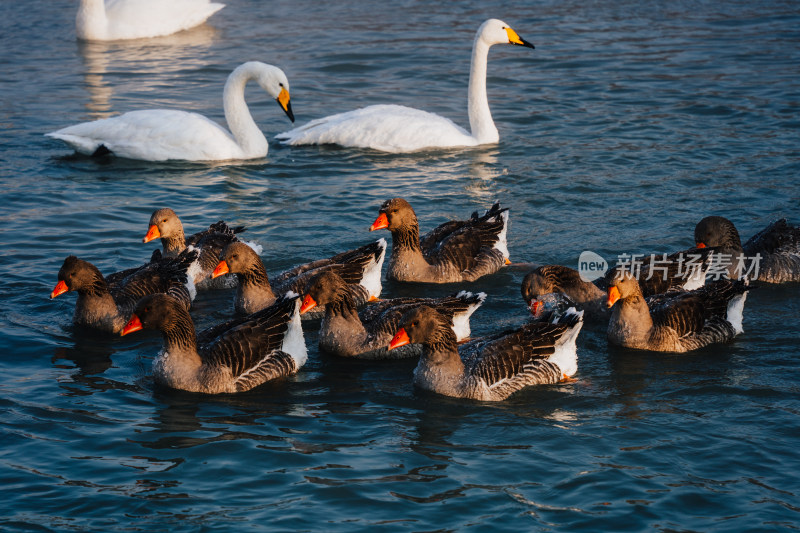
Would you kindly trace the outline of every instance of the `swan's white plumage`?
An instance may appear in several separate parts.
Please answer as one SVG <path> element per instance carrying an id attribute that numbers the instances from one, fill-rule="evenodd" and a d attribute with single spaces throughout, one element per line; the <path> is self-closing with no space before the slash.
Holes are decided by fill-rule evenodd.
<path id="1" fill-rule="evenodd" d="M 433 147 L 445 148 L 477 145 L 478 141 L 467 131 L 448 119 L 435 114 L 399 105 L 375 105 L 314 120 L 305 125 L 275 136 L 286 144 L 295 145 L 320 144 L 335 144 L 348 147 L 363 147 L 393 153 L 411 152 Z"/>
<path id="2" fill-rule="evenodd" d="M 255 79 L 268 94 L 277 99 L 285 93 L 286 113 L 293 119 L 288 98 L 289 84 L 285 75 L 279 68 L 259 62 L 248 62 L 236 68 L 230 75 L 225 85 L 223 100 L 226 119 L 230 128 L 230 132 L 215 122 L 197 113 L 164 109 L 133 111 L 118 116 L 70 126 L 45 135 L 63 141 L 80 153 L 92 155 L 102 146 L 118 156 L 133 159 L 153 161 L 176 160 L 203 161 L 261 158 L 267 154 L 268 142 L 254 121 L 244 100 L 244 89 L 248 80 Z"/>
<path id="3" fill-rule="evenodd" d="M 81 0 L 76 18 L 76 32 L 79 39 L 86 40 L 118 40 L 154 37 L 167 35 L 191 28 L 203 23 L 212 15 L 224 7 L 224 4 L 214 3 L 209 0 Z"/>
<path id="4" fill-rule="evenodd" d="M 505 23 L 496 19 L 489 19 L 483 23 L 477 32 L 473 47 L 468 94 L 468 110 L 471 133 L 449 119 L 427 112 L 399 105 L 375 105 L 314 120 L 302 126 L 280 134 L 275 137 L 288 145 L 335 144 L 348 147 L 369 148 L 386 152 L 401 153 L 433 148 L 446 148 L 470 146 L 498 142 L 499 135 L 491 116 L 486 91 L 486 66 L 489 47 L 495 44 L 513 44 L 534 47 L 522 39 Z"/>

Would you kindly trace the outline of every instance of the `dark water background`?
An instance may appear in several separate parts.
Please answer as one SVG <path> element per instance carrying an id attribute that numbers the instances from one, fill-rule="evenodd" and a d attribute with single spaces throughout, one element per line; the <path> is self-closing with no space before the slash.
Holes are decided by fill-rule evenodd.
<path id="1" fill-rule="evenodd" d="M 511 210 L 510 249 L 512 261 L 575 265 L 581 250 L 594 250 L 610 260 L 620 253 L 671 252 L 691 245 L 694 224 L 709 213 L 730 217 L 746 239 L 780 215 L 800 224 L 800 9 L 796 2 L 493 2 L 230 1 L 209 25 L 169 38 L 111 44 L 77 44 L 74 37 L 75 1 L 0 2 L 0 213 L 2 272 L 0 318 L 0 486 L 0 529 L 12 531 L 232 531 L 236 530 L 393 531 L 771 531 L 800 529 L 799 285 L 757 288 L 747 298 L 743 334 L 733 342 L 678 357 L 608 348 L 603 324 L 587 323 L 579 339 L 579 370 L 575 384 L 529 389 L 498 405 L 459 401 L 417 392 L 410 384 L 414 361 L 376 363 L 341 360 L 318 352 L 314 328 L 306 330 L 310 360 L 297 376 L 244 394 L 210 397 L 154 388 L 150 367 L 161 340 L 148 332 L 120 339 L 72 329 L 73 294 L 47 299 L 64 256 L 75 253 L 109 272 L 142 262 L 154 247 L 140 243 L 153 209 L 173 207 L 191 233 L 219 219 L 249 227 L 247 235 L 263 245 L 266 268 L 271 273 L 377 239 L 366 231 L 383 200 L 402 195 L 416 208 L 423 230 L 502 200 Z M 390 155 L 355 150 L 272 146 L 267 159 L 232 165 L 163 164 L 78 157 L 43 133 L 77 122 L 136 109 L 166 107 L 193 110 L 222 121 L 221 90 L 228 72 L 247 59 L 274 63 L 288 73 L 297 123 L 372 103 L 398 103 L 434 111 L 466 125 L 466 85 L 471 44 L 476 27 L 489 16 L 504 19 L 537 48 L 496 47 L 490 52 L 488 88 L 500 144 L 461 151 Z M 472 286 L 490 296 L 473 318 L 474 335 L 522 323 L 526 314 L 518 290 L 525 268 L 509 268 Z M 291 126 L 272 100 L 251 87 L 247 96 L 256 120 L 269 137 Z M 192 314 L 201 328 L 223 319 L 231 313 L 231 293 L 202 293 Z M 451 293 L 455 288 L 384 284 L 384 295 Z"/>

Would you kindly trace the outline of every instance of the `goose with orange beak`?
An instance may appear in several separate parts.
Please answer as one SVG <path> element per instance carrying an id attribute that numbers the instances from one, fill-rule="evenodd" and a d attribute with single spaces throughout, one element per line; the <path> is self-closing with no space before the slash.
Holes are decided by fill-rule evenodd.
<path id="1" fill-rule="evenodd" d="M 226 245 L 232 242 L 240 242 L 238 235 L 245 231 L 245 226 L 231 227 L 221 220 L 210 225 L 207 229 L 189 236 L 185 236 L 183 225 L 175 212 L 167 207 L 153 211 L 148 224 L 148 229 L 142 240 L 147 243 L 160 238 L 164 257 L 175 257 L 189 246 L 200 251 L 197 262 L 190 271 L 190 276 L 199 290 L 231 288 L 236 285 L 236 278 L 232 276 L 227 276 L 217 279 L 212 279 L 212 274 L 218 262 L 219 254 Z M 261 249 L 257 244 L 248 243 L 252 247 Z"/>
<path id="2" fill-rule="evenodd" d="M 695 350 L 709 344 L 729 341 L 742 332 L 742 314 L 748 288 L 746 281 L 720 280 L 691 291 L 673 291 L 645 299 L 635 277 L 626 271 L 620 271 L 608 288 L 607 306 L 613 309 L 607 332 L 609 342 L 623 347 L 645 350 L 671 352 L 685 352 Z"/>
<path id="3" fill-rule="evenodd" d="M 397 350 L 386 350 L 397 328 L 401 317 L 407 311 L 423 305 L 432 307 L 445 317 L 456 335 L 457 342 L 470 336 L 470 317 L 486 298 L 486 294 L 462 291 L 452 296 L 437 298 L 425 298 L 405 297 L 379 300 L 357 310 L 359 302 L 352 291 L 341 277 L 334 271 L 328 270 L 316 275 L 309 285 L 300 312 L 306 313 L 322 305 L 325 310 L 320 324 L 319 345 L 323 351 L 337 356 L 370 359 L 401 358 L 419 355 L 421 348 L 416 345 Z"/>
<path id="4" fill-rule="evenodd" d="M 370 227 L 370 231 L 388 229 L 392 235 L 392 248 L 387 275 L 388 280 L 445 283 L 473 281 L 497 271 L 508 263 L 507 233 L 508 225 L 508 210 L 496 203 L 481 216 L 476 211 L 469 219 L 452 221 L 441 224 L 420 239 L 417 216 L 409 203 L 400 197 L 383 202 L 379 210 L 379 215 Z"/>
<path id="5" fill-rule="evenodd" d="M 531 322 L 516 330 L 474 339 L 459 346 L 445 317 L 430 307 L 423 306 L 405 313 L 400 322 L 400 326 L 389 345 L 390 351 L 411 343 L 422 344 L 422 354 L 414 373 L 414 385 L 447 396 L 485 401 L 501 401 L 524 387 L 573 381 L 570 377 L 577 372 L 577 355 L 575 342 L 583 323 L 583 312 L 572 308 L 554 322 Z"/>
<path id="6" fill-rule="evenodd" d="M 785 218 L 773 222 L 742 245 L 738 231 L 729 219 L 719 216 L 709 216 L 701 220 L 695 227 L 695 241 L 698 248 L 712 248 L 719 257 L 729 258 L 728 277 L 735 279 L 743 276 L 763 282 L 771 283 L 800 282 L 800 227 L 790 225 Z"/>
<path id="7" fill-rule="evenodd" d="M 196 259 L 197 251 L 187 251 L 177 257 L 153 260 L 142 266 L 115 273 L 104 278 L 97 267 L 90 263 L 74 256 L 67 257 L 58 273 L 58 282 L 50 294 L 51 300 L 69 291 L 77 292 L 78 296 L 73 317 L 74 324 L 114 333 L 120 332 L 128 319 L 138 299 L 143 295 L 167 292 L 174 295 L 178 301 L 188 309 L 193 298 L 193 287 L 188 277 L 187 271 Z"/>
<path id="8" fill-rule="evenodd" d="M 261 309 L 275 301 L 276 296 L 290 291 L 300 294 L 305 294 L 312 279 L 321 272 L 329 270 L 335 272 L 345 280 L 347 289 L 359 306 L 371 300 L 378 298 L 382 289 L 381 270 L 387 245 L 385 239 L 379 239 L 373 243 L 323 259 L 301 265 L 277 275 L 271 283 L 259 254 L 243 242 L 233 242 L 227 245 L 219 255 L 218 261 L 212 274 L 214 278 L 227 274 L 234 274 L 238 279 L 237 291 L 234 297 L 234 307 L 237 313 L 251 313 Z M 304 313 L 304 318 L 319 318 L 324 312 L 324 307 L 320 307 L 316 313 Z"/>
<path id="9" fill-rule="evenodd" d="M 138 302 L 132 316 L 122 330 L 121 336 L 145 329 L 161 331 L 164 347 L 153 361 L 154 378 L 157 383 L 171 388 L 210 394 L 243 392 L 269 381 L 292 375 L 306 362 L 307 353 L 298 311 L 299 303 L 297 295 L 290 293 L 259 312 L 214 326 L 196 334 L 194 324 L 187 310 L 174 297 L 164 294 L 146 296 Z"/>

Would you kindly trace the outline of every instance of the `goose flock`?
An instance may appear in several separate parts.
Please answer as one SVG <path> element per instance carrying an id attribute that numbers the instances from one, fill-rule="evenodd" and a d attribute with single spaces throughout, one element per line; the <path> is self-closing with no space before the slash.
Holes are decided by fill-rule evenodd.
<path id="1" fill-rule="evenodd" d="M 241 392 L 299 372 L 308 358 L 303 328 L 319 327 L 319 349 L 335 356 L 366 359 L 419 358 L 413 377 L 415 386 L 446 396 L 484 401 L 502 401 L 523 387 L 571 382 L 578 371 L 578 337 L 583 327 L 605 322 L 609 343 L 635 350 L 680 353 L 731 340 L 742 332 L 743 311 L 748 291 L 757 283 L 800 282 L 800 229 L 780 219 L 743 244 L 732 221 L 713 215 L 696 223 L 694 246 L 638 268 L 621 262 L 595 281 L 564 265 L 542 265 L 526 275 L 520 289 L 527 308 L 519 327 L 472 339 L 470 321 L 490 294 L 479 290 L 481 281 L 511 264 L 508 249 L 509 210 L 497 203 L 466 218 L 443 223 L 421 236 L 416 212 L 404 198 L 390 198 L 380 205 L 369 231 L 389 230 L 392 248 L 385 274 L 382 269 L 388 245 L 385 238 L 269 276 L 258 244 L 240 239 L 246 228 L 219 221 L 187 237 L 178 215 L 170 208 L 154 210 L 142 243 L 161 240 L 146 263 L 105 276 L 89 262 L 71 255 L 63 261 L 51 299 L 68 292 L 77 292 L 73 324 L 124 336 L 146 328 L 162 332 L 163 347 L 153 361 L 154 381 L 167 387 L 210 394 Z M 87 155 L 109 155 L 149 161 L 181 160 L 198 161 L 263 159 L 269 143 L 251 116 L 244 99 L 245 85 L 252 79 L 275 100 L 293 123 L 289 83 L 281 68 L 252 60 L 234 69 L 224 86 L 223 103 L 228 129 L 196 113 L 163 109 L 131 111 L 118 116 L 74 125 L 46 134 Z M 433 113 L 396 105 L 375 105 L 318 119 L 276 137 L 287 145 L 332 144 L 397 153 L 495 143 L 500 139 L 489 110 L 486 87 L 488 49 L 497 43 L 535 48 L 501 20 L 489 19 L 478 28 L 473 46 L 468 89 L 469 131 Z M 76 23 L 78 38 L 86 40 L 132 39 L 164 35 L 200 24 L 224 6 L 205 0 L 148 1 L 151 9 L 131 0 L 81 0 Z M 197 332 L 190 310 L 199 290 L 232 290 L 232 318 Z M 450 297 L 432 298 L 426 296 L 381 298 L 383 279 L 421 284 L 460 284 Z M 687 269 L 686 257 L 693 257 L 693 269 Z"/>

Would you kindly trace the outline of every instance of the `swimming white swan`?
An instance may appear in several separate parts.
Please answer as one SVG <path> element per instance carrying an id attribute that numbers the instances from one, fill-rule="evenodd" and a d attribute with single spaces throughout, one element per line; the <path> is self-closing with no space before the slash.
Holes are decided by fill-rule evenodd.
<path id="1" fill-rule="evenodd" d="M 444 148 L 485 144 L 498 142 L 499 135 L 491 116 L 486 89 L 487 60 L 489 48 L 494 44 L 512 44 L 535 48 L 531 44 L 520 38 L 510 26 L 497 19 L 489 19 L 480 26 L 475 37 L 472 54 L 468 94 L 468 111 L 471 133 L 445 118 L 435 114 L 399 105 L 375 105 L 314 120 L 305 125 L 280 134 L 276 138 L 289 145 L 336 144 L 348 147 L 370 148 L 387 152 L 401 153 L 430 148 Z"/>
<path id="2" fill-rule="evenodd" d="M 203 23 L 213 14 L 224 7 L 224 4 L 210 2 L 210 0 L 81 0 L 76 19 L 77 38 L 84 40 L 115 40 L 153 37 L 167 35 L 190 28 Z"/>
<path id="3" fill-rule="evenodd" d="M 280 68 L 259 62 L 247 62 L 236 68 L 229 76 L 224 88 L 223 99 L 224 111 L 230 132 L 215 122 L 197 113 L 164 109 L 133 111 L 118 116 L 70 126 L 45 135 L 63 141 L 80 153 L 88 155 L 102 155 L 110 152 L 118 156 L 133 159 L 153 161 L 176 160 L 200 161 L 261 158 L 268 153 L 268 141 L 252 118 L 244 98 L 245 84 L 253 78 L 269 94 L 276 99 L 290 120 L 294 121 L 290 100 L 288 79 Z"/>

